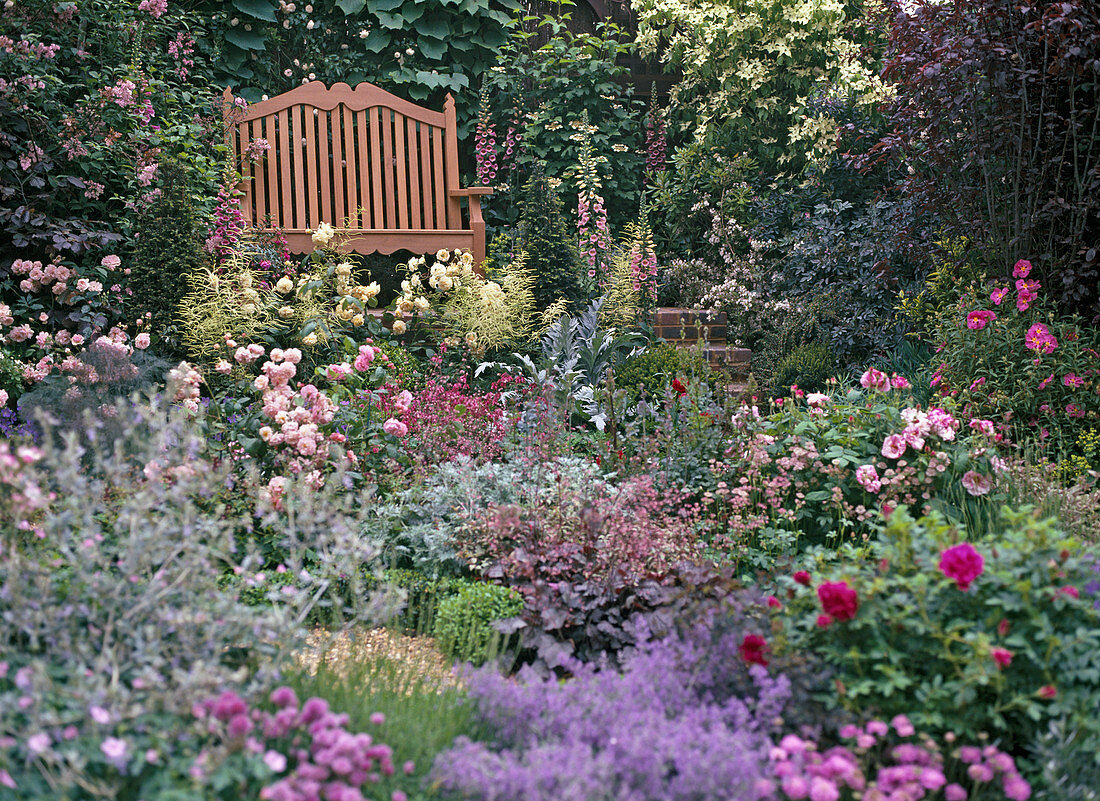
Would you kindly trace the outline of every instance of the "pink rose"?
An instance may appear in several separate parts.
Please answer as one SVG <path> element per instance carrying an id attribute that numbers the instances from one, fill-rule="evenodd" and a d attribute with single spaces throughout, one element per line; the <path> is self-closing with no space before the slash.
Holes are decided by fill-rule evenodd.
<path id="1" fill-rule="evenodd" d="M 147 349 L 151 343 L 150 335 L 146 332 L 138 334 L 134 341 L 135 348 L 142 350 Z"/>
<path id="2" fill-rule="evenodd" d="M 402 439 L 408 432 L 407 426 L 403 423 L 395 418 L 389 418 L 384 422 L 383 427 L 384 432 L 391 435 Z"/>
<path id="3" fill-rule="evenodd" d="M 861 377 L 860 382 L 862 387 L 870 389 L 873 388 L 880 391 L 888 391 L 890 388 L 890 381 L 886 374 L 874 368 L 869 368 Z"/>
<path id="4" fill-rule="evenodd" d="M 893 459 L 899 459 L 905 452 L 907 445 L 907 440 L 903 434 L 894 434 L 886 436 L 881 451 L 883 456 Z"/>
<path id="5" fill-rule="evenodd" d="M 992 488 L 992 480 L 988 476 L 982 475 L 972 470 L 966 472 L 961 480 L 964 487 L 971 496 L 979 496 L 987 494 Z"/>
<path id="6" fill-rule="evenodd" d="M 121 260 L 119 256 L 112 254 L 104 257 L 101 261 L 101 266 L 111 269 L 118 268 L 121 264 Z"/>

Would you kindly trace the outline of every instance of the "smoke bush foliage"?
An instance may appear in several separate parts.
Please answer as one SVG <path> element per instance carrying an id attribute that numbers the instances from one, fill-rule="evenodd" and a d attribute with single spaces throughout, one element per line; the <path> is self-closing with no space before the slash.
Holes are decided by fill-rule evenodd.
<path id="1" fill-rule="evenodd" d="M 166 419 L 163 410 L 118 404 L 110 418 L 128 420 L 126 436 L 113 440 L 90 418 L 82 435 L 45 436 L 42 450 L 28 446 L 0 453 L 0 479 L 11 502 L 0 507 L 0 540 L 5 554 L 0 567 L 0 772 L 14 772 L 22 789 L 36 798 L 78 785 L 117 798 L 124 784 L 134 785 L 153 762 L 176 759 L 196 746 L 189 731 L 191 703 L 231 687 L 246 693 L 264 688 L 274 679 L 281 653 L 298 643 L 298 625 L 314 605 L 329 602 L 334 581 L 351 582 L 375 550 L 362 536 L 362 516 L 351 493 L 290 491 L 285 514 L 250 504 L 228 506 L 226 492 L 257 498 L 254 482 L 233 477 L 233 465 L 205 460 L 203 442 L 188 424 Z M 254 518 L 288 547 L 287 570 L 295 580 L 269 596 L 270 605 L 246 607 L 222 579 L 232 573 L 251 586 L 265 582 L 256 553 L 238 551 L 235 535 L 255 524 Z"/>
<path id="2" fill-rule="evenodd" d="M 769 726 L 782 712 L 791 692 L 784 676 L 772 677 L 758 664 L 747 668 L 738 651 L 744 633 L 739 626 L 719 632 L 704 621 L 683 634 L 648 643 L 623 662 L 622 671 L 573 664 L 574 676 L 569 682 L 540 678 L 528 667 L 510 680 L 487 668 L 467 676 L 469 693 L 493 735 L 492 741 L 474 742 L 464 737 L 436 759 L 432 777 L 442 788 L 463 798 L 493 801 L 569 799 L 583 801 L 609 798 L 663 801 L 747 800 L 768 797 L 771 786 L 766 780 Z M 730 673 L 748 674 L 753 690 L 747 693 L 730 692 L 745 682 L 730 682 Z"/>

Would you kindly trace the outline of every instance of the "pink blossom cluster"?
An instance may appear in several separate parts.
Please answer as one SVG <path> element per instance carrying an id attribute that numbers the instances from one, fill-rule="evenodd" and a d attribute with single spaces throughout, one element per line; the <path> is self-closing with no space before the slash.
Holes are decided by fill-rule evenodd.
<path id="1" fill-rule="evenodd" d="M 497 175 L 497 159 L 496 134 L 492 123 L 487 91 L 482 93 L 481 104 L 475 136 L 476 173 L 479 184 L 484 185 L 492 185 Z"/>
<path id="2" fill-rule="evenodd" d="M 889 391 L 892 389 L 905 389 L 910 387 L 910 383 L 906 378 L 895 373 L 891 376 L 887 376 L 885 373 L 874 368 L 870 368 L 860 377 L 860 383 L 863 388 L 868 389 L 873 389 L 883 392 Z"/>
<path id="3" fill-rule="evenodd" d="M 966 765 L 967 776 L 978 791 L 981 785 L 992 785 L 999 776 L 1001 797 L 1010 801 L 1027 801 L 1031 794 L 1031 787 L 1020 775 L 1012 758 L 994 746 L 963 746 L 947 756 L 934 740 L 911 741 L 916 729 L 906 715 L 898 715 L 889 723 L 875 719 L 862 726 L 850 724 L 839 729 L 841 738 L 852 742 L 854 747 L 835 746 L 821 753 L 813 741 L 788 734 L 768 753 L 772 771 L 785 798 L 815 801 L 838 801 L 846 787 L 868 801 L 887 801 L 941 798 L 951 801 L 967 801 L 969 793 L 962 785 L 948 782 L 948 776 L 957 764 Z M 889 743 L 891 726 L 903 741 L 893 745 Z M 877 766 L 871 762 L 877 747 L 880 754 Z M 946 740 L 953 742 L 956 735 L 948 733 Z M 947 766 L 948 757 L 955 765 Z"/>
<path id="4" fill-rule="evenodd" d="M 177 366 L 169 371 L 168 377 L 169 389 L 173 394 L 173 401 L 182 403 L 183 407 L 192 412 L 197 412 L 200 395 L 200 387 L 202 380 L 201 374 L 191 365 L 185 361 L 181 361 Z"/>
<path id="5" fill-rule="evenodd" d="M 1047 327 L 1041 323 L 1035 323 L 1030 327 L 1025 335 L 1025 347 L 1043 354 L 1048 354 L 1053 352 L 1058 346 L 1058 339 L 1052 335 Z"/>
<path id="6" fill-rule="evenodd" d="M 632 248 L 630 255 L 630 266 L 634 292 L 641 292 L 644 288 L 648 288 L 650 299 L 655 301 L 657 288 L 655 279 L 657 274 L 657 259 L 655 251 L 647 242 L 636 242 Z"/>
<path id="7" fill-rule="evenodd" d="M 168 6 L 167 0 L 141 0 L 138 6 L 138 10 L 147 12 L 153 19 L 158 19 L 167 12 Z"/>
<path id="8" fill-rule="evenodd" d="M 120 107 L 125 108 L 134 105 L 136 85 L 133 81 L 126 79 L 120 79 L 114 86 L 106 87 L 102 90 L 104 97 L 114 102 Z"/>
<path id="9" fill-rule="evenodd" d="M 651 109 L 646 119 L 646 160 L 645 169 L 650 172 L 665 171 L 667 148 L 667 139 L 663 116 L 657 109 Z"/>
<path id="10" fill-rule="evenodd" d="M 0 51 L 16 55 L 21 58 L 53 59 L 62 47 L 57 44 L 46 44 L 39 42 L 33 42 L 23 39 L 16 41 L 6 35 L 0 35 Z"/>
<path id="11" fill-rule="evenodd" d="M 31 521 L 37 512 L 45 508 L 55 495 L 40 487 L 32 472 L 27 468 L 41 459 L 44 454 L 35 446 L 23 445 L 15 446 L 6 439 L 0 439 L 0 507 L 3 511 L 3 519 L 15 522 L 16 529 L 28 531 L 33 528 Z"/>
<path id="12" fill-rule="evenodd" d="M 881 451 L 882 455 L 891 459 L 900 459 L 909 447 L 918 452 L 924 449 L 927 438 L 934 436 L 944 441 L 954 441 L 959 422 L 949 413 L 938 407 L 931 408 L 927 413 L 917 408 L 910 407 L 902 410 L 901 414 L 907 425 L 900 434 L 890 434 L 884 440 Z"/>
<path id="13" fill-rule="evenodd" d="M 194 64 L 193 56 L 195 41 L 187 32 L 181 31 L 176 34 L 175 39 L 168 44 L 168 53 L 178 61 L 177 75 L 182 80 L 186 80 L 190 69 Z"/>
<path id="14" fill-rule="evenodd" d="M 582 190 L 578 196 L 578 228 L 580 239 L 580 250 L 589 265 L 588 274 L 589 278 L 594 278 L 603 270 L 611 244 L 606 212 L 603 199 L 596 189 L 590 191 Z"/>
<path id="15" fill-rule="evenodd" d="M 43 266 L 42 261 L 33 261 L 21 259 L 15 259 L 10 268 L 15 275 L 27 276 L 20 281 L 19 287 L 22 292 L 35 292 L 46 288 L 53 284 L 51 291 L 53 295 L 60 295 L 68 289 L 68 282 L 75 274 L 73 270 L 65 266 L 52 263 Z"/>
<path id="16" fill-rule="evenodd" d="M 243 213 L 240 204 L 240 200 L 229 186 L 221 186 L 218 193 L 218 200 L 214 214 L 213 225 L 204 246 L 206 251 L 213 254 L 220 260 L 227 258 L 239 244 L 245 228 Z"/>
<path id="17" fill-rule="evenodd" d="M 991 322 L 996 320 L 997 316 L 995 312 L 987 310 L 976 310 L 968 313 L 966 323 L 967 327 L 972 330 L 979 330 L 983 329 Z"/>
<path id="18" fill-rule="evenodd" d="M 349 716 L 332 712 L 324 698 L 309 698 L 302 705 L 291 688 L 282 686 L 269 695 L 276 712 L 250 708 L 243 699 L 231 691 L 197 705 L 192 710 L 195 717 L 206 722 L 209 732 L 223 735 L 230 747 L 259 757 L 274 776 L 274 780 L 260 789 L 259 798 L 265 801 L 312 801 L 323 798 L 330 801 L 365 801 L 364 786 L 379 782 L 383 776 L 391 776 L 396 772 L 392 749 L 366 733 L 353 733 L 347 730 Z M 383 725 L 386 716 L 376 713 L 369 718 L 373 725 Z M 198 760 L 198 776 L 204 773 L 205 753 Z M 395 790 L 391 801 L 404 801 L 404 793 Z M 411 761 L 403 765 L 404 773 L 409 774 L 416 768 Z"/>

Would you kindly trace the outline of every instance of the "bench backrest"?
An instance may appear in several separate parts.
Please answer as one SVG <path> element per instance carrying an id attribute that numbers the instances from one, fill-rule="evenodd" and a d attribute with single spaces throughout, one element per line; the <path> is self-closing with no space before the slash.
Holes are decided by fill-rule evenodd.
<path id="1" fill-rule="evenodd" d="M 244 178 L 242 208 L 247 223 L 301 232 L 325 222 L 340 227 L 379 231 L 454 230 L 463 229 L 459 199 L 448 196 L 449 190 L 459 188 L 456 114 L 453 98 L 448 94 L 443 113 L 422 108 L 366 82 L 353 89 L 341 82 L 328 88 L 316 80 L 241 111 L 233 108 L 233 95 L 228 87 L 224 95 L 231 147 L 236 151 Z M 250 161 L 246 155 L 251 140 L 264 138 L 271 147 L 260 161 Z"/>

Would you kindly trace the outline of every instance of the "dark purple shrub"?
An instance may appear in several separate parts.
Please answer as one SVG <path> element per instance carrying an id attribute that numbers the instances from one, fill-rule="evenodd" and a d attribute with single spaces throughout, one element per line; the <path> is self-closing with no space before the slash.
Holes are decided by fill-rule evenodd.
<path id="1" fill-rule="evenodd" d="M 896 93 L 890 120 L 893 132 L 880 143 L 877 152 L 895 154 L 909 171 L 905 186 L 929 207 L 936 209 L 954 233 L 972 238 L 999 263 L 1012 263 L 1023 256 L 1049 264 L 1048 285 L 1060 285 L 1062 303 L 1078 311 L 1097 311 L 1097 281 L 1100 265 L 1100 9 L 1093 0 L 1027 3 L 1010 0 L 975 0 L 947 3 L 930 0 L 890 0 L 886 5 L 890 40 L 884 76 Z"/>

